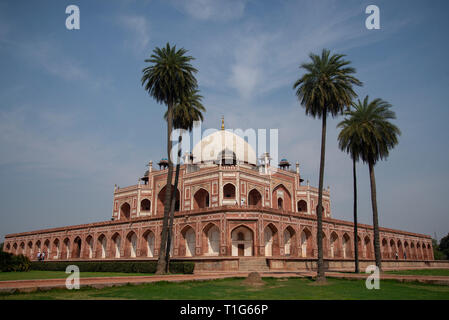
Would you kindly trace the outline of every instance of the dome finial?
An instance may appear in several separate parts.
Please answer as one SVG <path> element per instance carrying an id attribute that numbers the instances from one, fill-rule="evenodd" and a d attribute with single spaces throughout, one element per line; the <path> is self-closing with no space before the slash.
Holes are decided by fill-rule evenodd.
<path id="1" fill-rule="evenodd" d="M 222 130 L 226 129 L 224 127 L 224 116 L 222 116 L 221 121 L 222 119 L 221 130 Z"/>

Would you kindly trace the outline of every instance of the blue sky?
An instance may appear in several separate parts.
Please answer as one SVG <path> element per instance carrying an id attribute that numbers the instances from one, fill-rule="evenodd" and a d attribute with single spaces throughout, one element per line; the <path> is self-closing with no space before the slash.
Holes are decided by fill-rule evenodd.
<path id="1" fill-rule="evenodd" d="M 106 220 L 111 216 L 113 187 L 135 184 L 144 171 L 146 162 L 164 157 L 166 124 L 162 120 L 165 107 L 154 102 L 143 89 L 140 82 L 144 61 L 155 47 L 169 42 L 188 49 L 199 72 L 197 76 L 207 111 L 203 128 L 218 128 L 223 114 L 228 128 L 279 128 L 279 156 L 301 164 L 302 177 L 317 186 L 318 177 L 321 121 L 307 118 L 291 87 L 301 73 L 297 66 L 308 60 L 309 52 L 319 52 L 324 48 L 347 55 L 364 86 L 356 89 L 359 96 L 379 97 L 391 103 L 398 119 L 396 123 L 402 130 L 399 145 L 392 151 L 389 159 L 375 166 L 381 226 L 434 235 L 440 238 L 449 232 L 449 214 L 447 206 L 449 174 L 448 129 L 449 73 L 447 32 L 449 28 L 447 1 L 212 1 L 202 0 L 180 1 L 4 1 L 0 2 L 0 238 L 9 233 Z M 340 219 L 352 220 L 352 164 L 347 156 L 338 150 L 336 125 L 341 117 L 328 122 L 325 186 L 330 185 L 333 216 Z M 372 218 L 367 165 L 358 165 L 360 222 L 371 224 Z M 65 28 L 65 8 L 72 3 L 78 5 L 81 13 L 81 29 L 70 31 Z M 365 7 L 375 3 L 380 9 L 381 30 L 366 30 Z"/>

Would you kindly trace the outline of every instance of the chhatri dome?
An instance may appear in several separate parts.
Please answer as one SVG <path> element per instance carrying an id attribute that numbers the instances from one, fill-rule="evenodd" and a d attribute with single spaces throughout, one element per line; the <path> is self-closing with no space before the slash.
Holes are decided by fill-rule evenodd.
<path id="1" fill-rule="evenodd" d="M 257 157 L 253 147 L 240 136 L 230 131 L 224 129 L 224 118 L 222 118 L 222 124 L 221 129 L 205 137 L 193 147 L 193 159 L 194 163 L 219 164 L 248 164 L 256 166 L 257 164 Z"/>

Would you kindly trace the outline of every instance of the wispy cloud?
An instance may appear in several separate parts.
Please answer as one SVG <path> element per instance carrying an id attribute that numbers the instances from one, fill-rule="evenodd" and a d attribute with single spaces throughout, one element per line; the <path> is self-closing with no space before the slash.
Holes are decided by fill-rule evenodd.
<path id="1" fill-rule="evenodd" d="M 226 21 L 240 18 L 244 13 L 247 0 L 228 0 L 224 1 L 220 0 L 192 0 L 188 1 L 178 0 L 172 0 L 172 2 L 177 9 L 196 19 L 203 20 L 213 20 Z"/>
<path id="2" fill-rule="evenodd" d="M 90 76 L 88 69 L 79 62 L 62 53 L 53 43 L 41 41 L 43 42 L 37 42 L 32 44 L 34 50 L 30 50 L 27 54 L 36 61 L 49 73 L 65 80 L 71 80 L 75 81 L 80 80 L 87 80 Z"/>
<path id="3" fill-rule="evenodd" d="M 343 42 L 354 41 L 364 36 L 351 20 L 357 14 L 352 10 L 341 10 L 336 12 L 332 7 L 307 3 L 307 10 L 300 10 L 297 4 L 287 6 L 284 23 L 272 25 L 264 22 L 263 18 L 255 19 L 251 18 L 247 19 L 241 24 L 228 28 L 226 32 L 204 39 L 205 43 L 201 44 L 201 51 L 205 52 L 201 58 L 202 64 L 200 68 L 213 71 L 200 78 L 206 86 L 223 86 L 223 79 L 227 79 L 224 84 L 230 89 L 235 90 L 241 99 L 248 101 L 261 97 L 271 91 L 287 85 L 291 86 L 297 73 L 299 64 L 307 59 L 308 53 L 318 51 L 325 47 L 332 48 Z"/>
<path id="4" fill-rule="evenodd" d="M 121 152 L 116 148 L 121 144 L 118 140 L 116 145 L 107 144 L 107 139 L 99 133 L 93 132 L 84 132 L 80 130 L 83 121 L 81 115 L 74 112 L 61 112 L 42 107 L 38 108 L 31 106 L 23 106 L 7 110 L 0 110 L 0 145 L 2 149 L 2 156 L 0 160 L 0 165 L 7 166 L 22 171 L 39 171 L 48 177 L 68 179 L 80 176 L 100 175 L 105 177 L 114 171 L 118 173 L 122 179 L 128 180 L 130 173 L 136 174 L 129 163 L 120 160 Z M 120 150 L 127 150 L 126 145 L 120 145 Z"/>
<path id="5" fill-rule="evenodd" d="M 283 23 L 273 24 L 267 24 L 260 16 L 258 19 L 248 18 L 241 24 L 230 27 L 226 33 L 221 33 L 212 38 L 207 38 L 201 46 L 202 51 L 207 51 L 201 58 L 203 70 L 213 70 L 200 78 L 206 86 L 223 86 L 222 79 L 226 79 L 225 85 L 236 92 L 240 98 L 247 102 L 260 98 L 274 90 L 287 86 L 291 86 L 298 74 L 298 66 L 303 62 L 309 60 L 308 56 L 311 52 L 318 53 L 324 48 L 328 48 L 335 52 L 346 52 L 351 48 L 367 45 L 377 41 L 381 41 L 407 25 L 402 21 L 393 22 L 389 30 L 379 34 L 370 34 L 368 37 L 362 23 L 365 17 L 363 11 L 354 6 L 336 8 L 337 2 L 307 2 L 301 5 L 294 3 L 286 3 Z"/>
<path id="6" fill-rule="evenodd" d="M 22 57 L 26 63 L 49 74 L 65 81 L 77 81 L 85 84 L 90 88 L 97 89 L 107 85 L 111 82 L 103 76 L 99 77 L 91 72 L 87 65 L 67 52 L 58 44 L 54 41 L 48 40 L 31 40 L 18 42 L 7 38 L 2 40 L 5 45 L 5 49 L 18 56 Z"/>
<path id="7" fill-rule="evenodd" d="M 121 16 L 118 18 L 118 22 L 131 33 L 131 36 L 126 38 L 125 43 L 126 47 L 131 47 L 136 53 L 140 53 L 147 48 L 150 41 L 150 28 L 149 24 L 147 20 L 144 16 L 134 15 L 127 15 L 125 16 Z"/>

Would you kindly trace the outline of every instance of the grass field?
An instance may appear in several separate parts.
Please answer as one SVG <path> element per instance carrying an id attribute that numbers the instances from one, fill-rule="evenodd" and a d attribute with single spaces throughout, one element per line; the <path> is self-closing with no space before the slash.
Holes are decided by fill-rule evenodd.
<path id="1" fill-rule="evenodd" d="M 305 278 L 292 278 L 288 279 L 264 278 L 265 285 L 258 287 L 246 287 L 239 278 L 208 281 L 193 281 L 178 283 L 161 282 L 142 285 L 130 285 L 100 289 L 86 288 L 75 290 L 56 289 L 45 292 L 24 293 L 7 295 L 1 294 L 0 299 L 196 299 L 202 300 L 221 299 L 274 299 L 278 300 L 299 299 L 394 299 L 402 300 L 409 299 L 440 299 L 449 300 L 449 286 L 444 286 L 409 283 L 403 283 L 387 280 L 381 281 L 380 290 L 369 290 L 365 288 L 365 282 L 360 280 L 328 279 L 328 285 L 318 285 L 312 280 Z"/>
<path id="2" fill-rule="evenodd" d="M 388 271 L 384 273 L 390 274 L 409 275 L 438 276 L 449 276 L 449 269 L 417 269 L 413 270 L 402 270 Z"/>
<path id="3" fill-rule="evenodd" d="M 30 271 L 26 272 L 0 272 L 0 281 L 13 280 L 21 280 L 44 279 L 55 279 L 66 278 L 69 276 L 63 271 Z M 100 277 L 123 276 L 148 276 L 154 274 L 134 273 L 124 273 L 102 272 L 81 272 L 80 274 L 81 278 L 86 277 Z"/>

